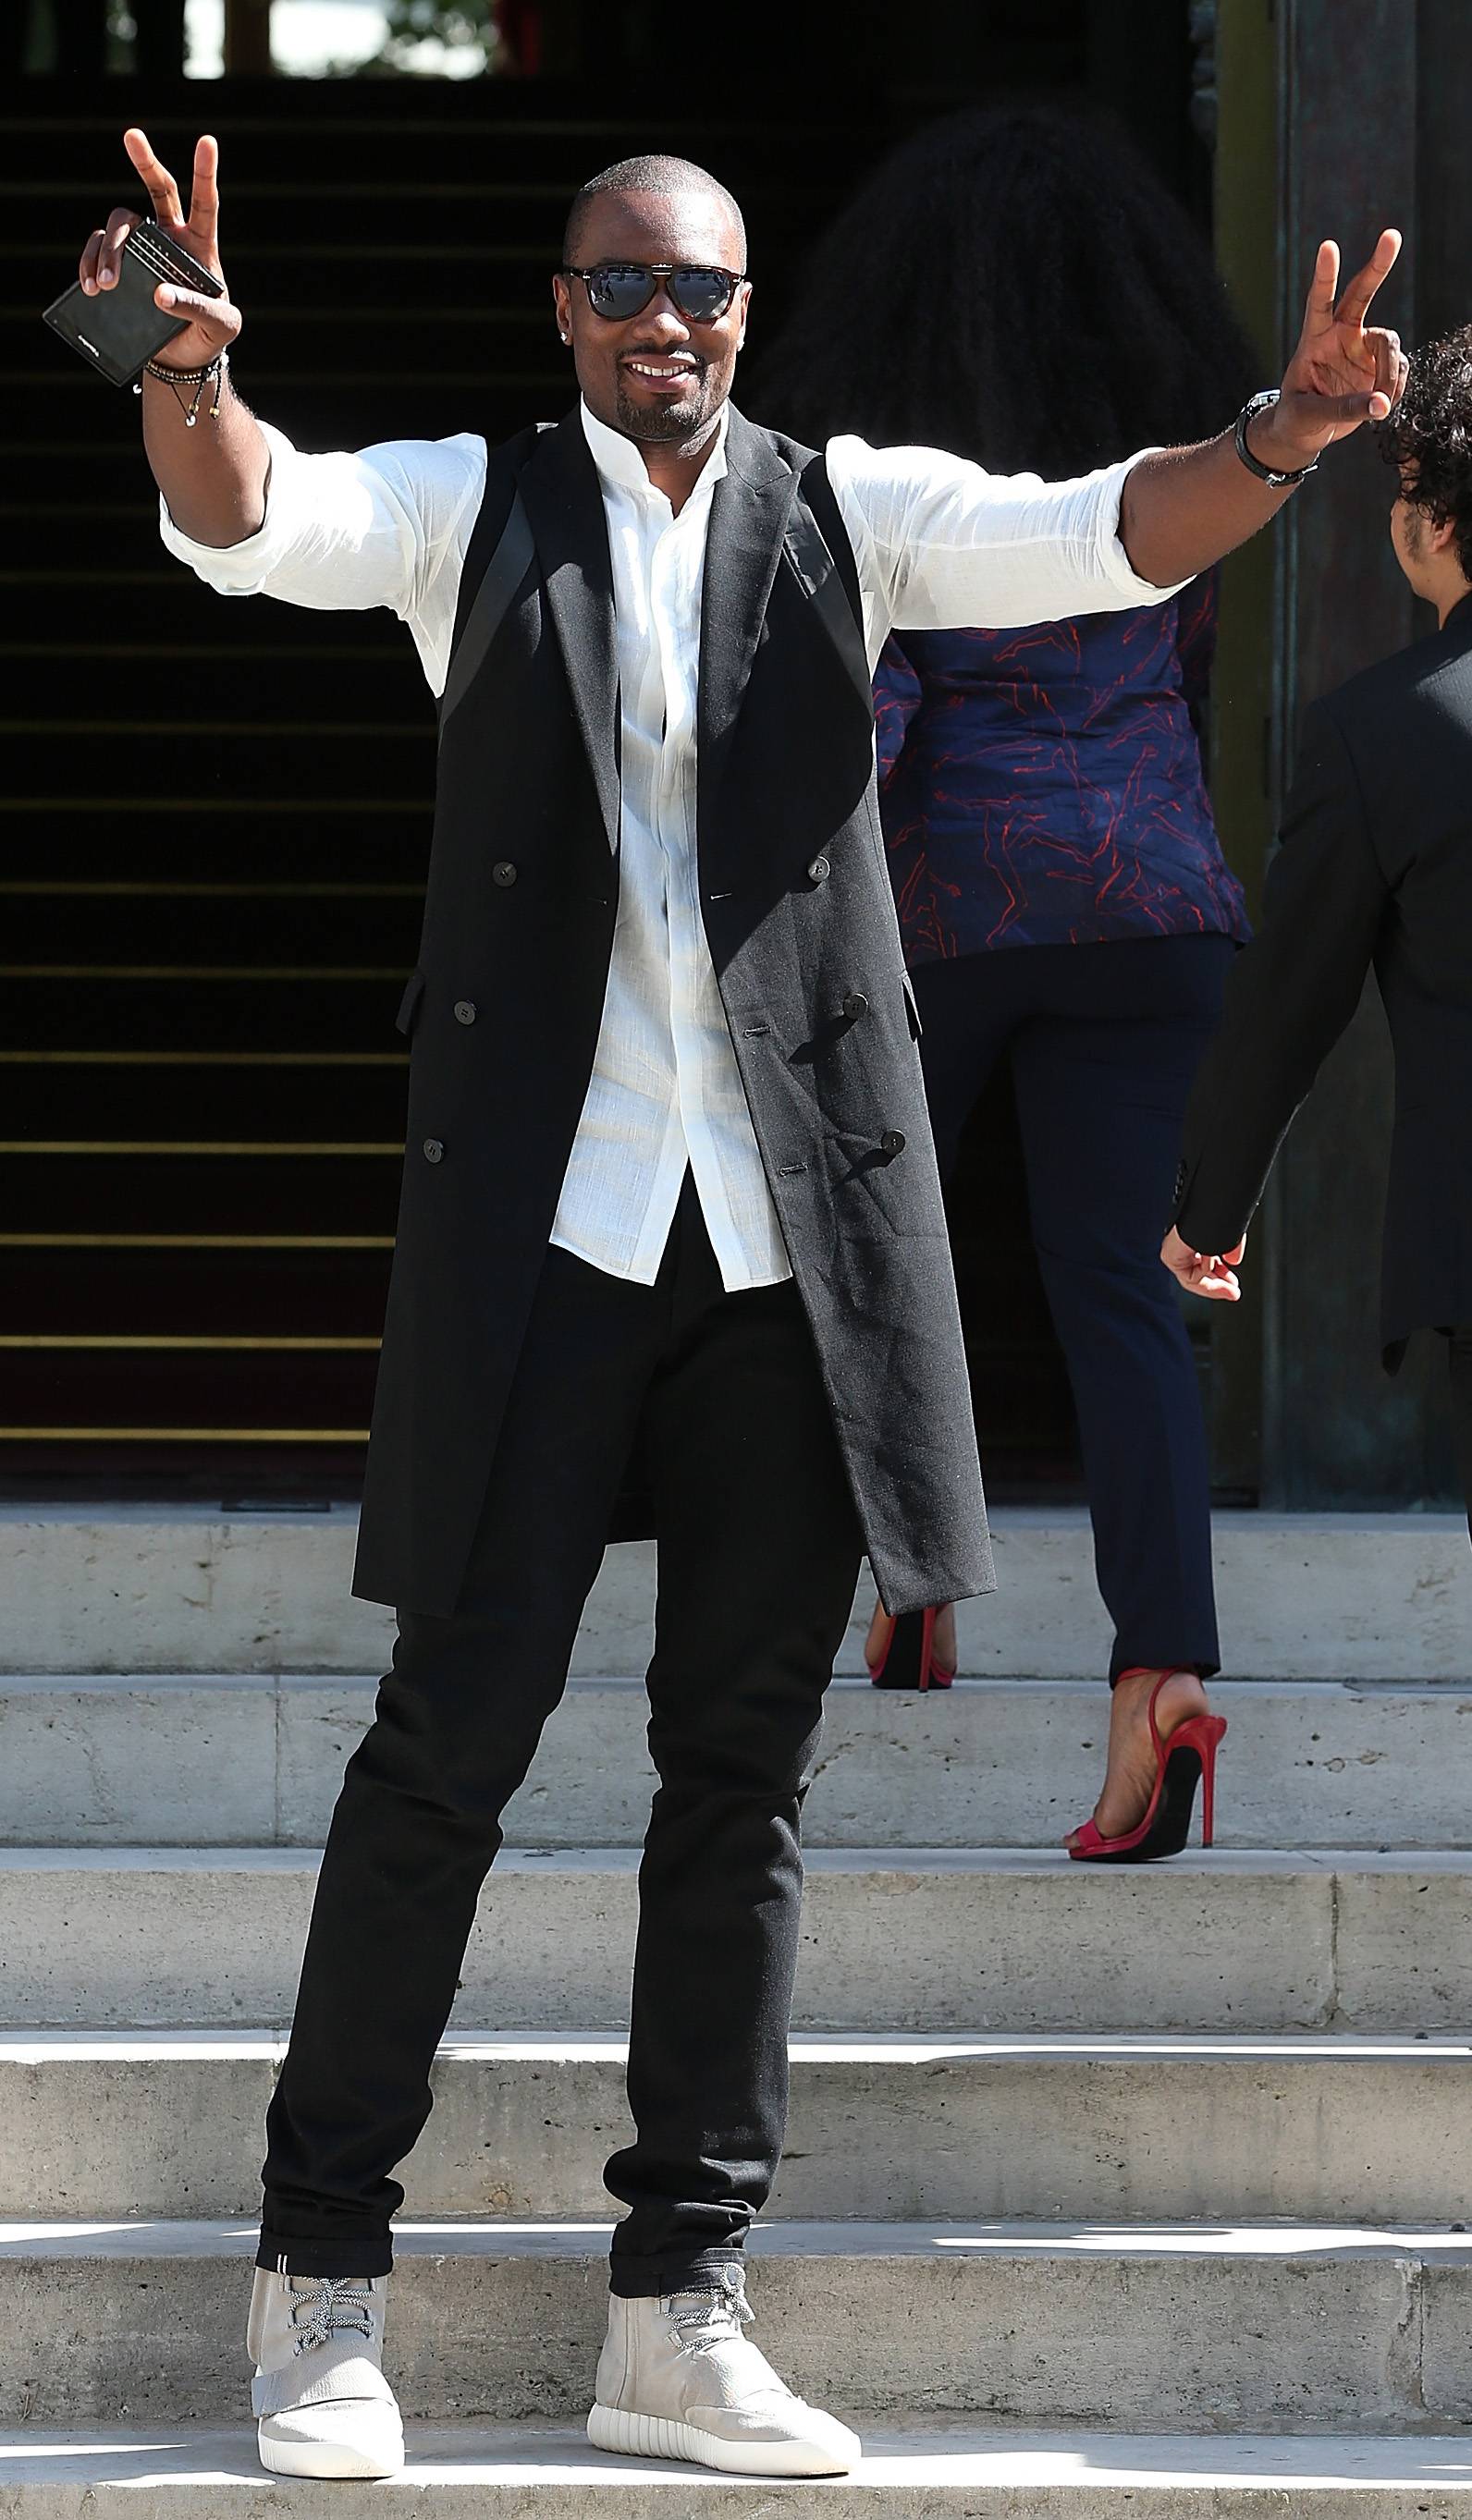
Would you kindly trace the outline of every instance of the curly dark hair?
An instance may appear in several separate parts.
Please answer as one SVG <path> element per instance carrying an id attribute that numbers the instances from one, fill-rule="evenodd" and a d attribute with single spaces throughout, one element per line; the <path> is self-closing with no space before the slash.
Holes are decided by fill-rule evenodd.
<path id="1" fill-rule="evenodd" d="M 1436 525 L 1454 521 L 1453 545 L 1462 574 L 1472 583 L 1472 325 L 1465 325 L 1419 347 L 1411 356 L 1402 403 L 1374 431 L 1380 453 L 1398 472 L 1410 506 Z"/>
<path id="2" fill-rule="evenodd" d="M 1032 470 L 1056 478 L 1087 471 L 1150 443 L 1190 443 L 1227 427 L 1252 387 L 1260 365 L 1235 318 L 1204 237 L 1130 144 L 1090 114 L 1036 106 L 969 111 L 926 127 L 889 158 L 845 207 L 809 254 L 788 315 L 742 398 L 755 414 L 813 444 L 851 431 L 877 444 L 934 444 L 1001 472 Z"/>

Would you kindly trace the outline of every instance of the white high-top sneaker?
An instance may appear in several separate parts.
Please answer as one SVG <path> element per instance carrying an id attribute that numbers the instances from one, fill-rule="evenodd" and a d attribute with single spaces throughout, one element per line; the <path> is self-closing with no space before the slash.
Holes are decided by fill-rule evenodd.
<path id="1" fill-rule="evenodd" d="M 382 2370 L 387 2278 L 297 2276 L 256 2269 L 246 2342 L 257 2368 L 252 2391 L 261 2463 L 272 2473 L 321 2479 L 380 2479 L 397 2474 L 404 2464 L 402 2424 L 394 2395 Z"/>
<path id="2" fill-rule="evenodd" d="M 592 2446 L 612 2452 L 684 2460 L 742 2475 L 807 2477 L 848 2474 L 862 2454 L 858 2437 L 831 2416 L 811 2408 L 792 2393 L 742 2330 L 754 2318 L 745 2298 L 743 2270 L 729 2266 L 715 2284 L 656 2299 L 611 2298 L 608 2339 L 601 2354 L 587 2431 Z"/>

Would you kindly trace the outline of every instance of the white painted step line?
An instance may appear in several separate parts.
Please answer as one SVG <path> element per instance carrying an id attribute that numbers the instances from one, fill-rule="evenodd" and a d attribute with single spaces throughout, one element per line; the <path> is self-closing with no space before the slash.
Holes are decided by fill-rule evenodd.
<path id="1" fill-rule="evenodd" d="M 370 1676 L 30 1674 L 0 1680 L 0 1843 L 321 1844 L 348 1756 L 372 1717 L 376 1679 Z M 830 1690 L 819 1765 L 804 1820 L 807 1844 L 1054 1845 L 1092 1805 L 1102 1772 L 1109 1698 L 1101 1682 L 964 1680 L 948 1692 L 886 1692 L 848 1677 Z M 1218 1824 L 1225 1846 L 1472 1845 L 1472 1801 L 1463 1789 L 1472 1746 L 1472 1685 L 1222 1681 L 1214 1693 L 1230 1726 L 1221 1763 Z M 507 1836 L 526 1847 L 639 1844 L 653 1790 L 643 1681 L 590 1677 L 574 1681 L 507 1815 Z"/>
<path id="2" fill-rule="evenodd" d="M 1203 1851 L 1195 1844 L 1165 1865 L 1117 1868 L 1074 1864 L 1062 1847 L 849 1846 L 812 1850 L 805 1861 L 808 1876 L 823 1878 L 865 1875 L 1036 1878 L 1144 1883 L 1194 1877 L 1260 1879 L 1304 1876 L 1327 1880 L 1337 1871 L 1371 1877 L 1390 1875 L 1472 1879 L 1472 1849 L 1300 1849 L 1289 1846 Z M 171 1846 L 79 1847 L 0 1847 L 0 1874 L 170 1873 L 184 1876 L 220 1870 L 285 1877 L 317 1870 L 321 1850 L 290 1847 Z M 495 1872 L 521 1877 L 637 1876 L 638 1849 L 580 1846 L 549 1849 L 507 1848 L 496 1858 Z"/>
<path id="3" fill-rule="evenodd" d="M 1344 2033 L 1222 2036 L 1129 2033 L 1077 2037 L 1059 2034 L 1032 2037 L 991 2033 L 884 2034 L 828 2031 L 794 2034 L 788 2045 L 794 2065 L 858 2064 L 891 2069 L 957 2062 L 1062 2064 L 1171 2062 L 1283 2066 L 1299 2060 L 1347 2066 L 1357 2062 L 1472 2065 L 1472 2040 L 1441 2034 L 1367 2036 Z M 102 2030 L 59 2028 L 0 2031 L 0 2066 L 58 2067 L 87 2063 L 278 2062 L 286 2053 L 288 2027 L 282 2025 L 229 2031 L 173 2028 Z M 628 2040 L 621 2032 L 596 2031 L 571 2036 L 451 2028 L 440 2043 L 439 2059 L 464 2063 L 621 2064 L 626 2060 Z"/>
<path id="4" fill-rule="evenodd" d="M 206 1845 L 182 1847 L 0 1847 L 0 1874 L 135 1874 L 154 1871 L 184 1876 L 218 1871 L 284 1877 L 317 1870 L 321 1850 L 272 1846 L 227 1847 Z M 1464 1850 L 1300 1850 L 1287 1847 L 1203 1851 L 1193 1846 L 1168 1866 L 1116 1869 L 1110 1877 L 1137 1882 L 1197 1872 L 1235 1878 L 1266 1878 L 1303 1873 L 1326 1878 L 1339 1867 L 1358 1872 L 1418 1871 L 1472 1878 L 1472 1854 Z M 805 1869 L 816 1877 L 870 1874 L 969 1876 L 979 1874 L 1099 1880 L 1108 1868 L 1073 1865 L 1062 1847 L 955 1847 L 920 1845 L 898 1849 L 856 1845 L 812 1851 Z M 496 1859 L 495 1871 L 517 1876 L 636 1876 L 639 1864 L 638 1849 L 580 1846 L 546 1850 L 507 1847 Z"/>
<path id="5" fill-rule="evenodd" d="M 1085 2431 L 1020 2432 L 937 2424 L 864 2426 L 863 2463 L 850 2481 L 812 2485 L 740 2482 L 682 2465 L 621 2458 L 591 2451 L 578 2427 L 524 2425 L 412 2427 L 405 2475 L 375 2491 L 392 2496 L 433 2487 L 450 2500 L 532 2489 L 539 2498 L 523 2506 L 556 2519 L 600 2500 L 624 2513 L 637 2496 L 664 2511 L 687 2502 L 764 2510 L 833 2509 L 845 2493 L 881 2514 L 901 2495 L 906 2513 L 935 2507 L 911 2497 L 965 2498 L 968 2512 L 1027 2493 L 1047 2498 L 1027 2508 L 1071 2513 L 1124 2500 L 1149 2513 L 1166 2497 L 1173 2515 L 1209 2515 L 1227 2490 L 1280 2512 L 1285 2493 L 1311 2495 L 1314 2515 L 1390 2513 L 1385 2495 L 1403 2496 L 1405 2514 L 1472 2497 L 1472 2444 L 1464 2433 L 1413 2438 L 1237 2434 L 1224 2439 Z M 0 2441 L 0 2494 L 17 2498 L 2 2507 L 23 2515 L 43 2492 L 48 2520 L 69 2520 L 118 2494 L 156 2487 L 204 2504 L 222 2488 L 265 2489 L 252 2430 L 156 2426 L 140 2441 L 138 2427 L 16 2430 Z M 290 2487 L 291 2510 L 342 2512 L 342 2488 L 300 2482 Z"/>
<path id="6" fill-rule="evenodd" d="M 58 1508 L 0 1507 L 0 1589 L 8 1607 L 0 1653 L 16 1671 L 386 1669 L 392 1632 L 391 1614 L 349 1596 L 357 1515 L 342 1506 L 325 1514 L 235 1514 L 171 1506 Z M 1260 1677 L 1466 1679 L 1472 1631 L 1472 1561 L 1464 1519 L 1456 1515 L 1221 1513 L 1215 1518 L 1214 1540 L 1224 1660 L 1233 1672 Z M 1083 1511 L 1007 1508 L 993 1518 L 998 1593 L 960 1609 L 962 1667 L 983 1676 L 1102 1677 L 1107 1669 L 1111 1633 L 1094 1585 L 1090 1531 Z M 641 1670 L 649 1659 L 654 1552 L 650 1543 L 610 1550 L 584 1614 L 573 1668 L 582 1672 Z M 858 1672 L 874 1591 L 864 1576 L 840 1661 Z"/>
<path id="7" fill-rule="evenodd" d="M 1401 2262 L 1421 2258 L 1472 2271 L 1472 2235 L 1442 2226 L 1332 2225 L 1279 2221 L 1207 2224 L 1201 2221 L 1081 2225 L 1018 2220 L 893 2222 L 849 2220 L 765 2221 L 754 2227 L 747 2248 L 757 2258 L 860 2262 L 951 2262 L 957 2257 L 1040 2255 L 1051 2260 L 1131 2259 L 1281 2262 L 1305 2257 Z M 0 2259 L 94 2260 L 201 2260 L 253 2255 L 256 2236 L 253 2220 L 78 2219 L 0 2221 Z M 613 2216 L 557 2219 L 443 2218 L 395 2223 L 395 2258 L 481 2260 L 603 2259 L 614 2226 Z"/>
<path id="8" fill-rule="evenodd" d="M 814 1850 L 808 1869 L 795 2018 L 796 2027 L 1034 2032 L 1359 2030 L 1460 2031 L 1472 2024 L 1472 1857 L 1453 1852 L 1224 1851 L 1128 1870 L 1072 1865 L 1060 1850 Z M 291 2014 L 318 1859 L 299 1849 L 0 1849 L 0 2022 L 12 2027 L 271 2024 Z M 504 1856 L 489 1876 L 465 1963 L 457 2022 L 571 2033 L 624 2025 L 636 1917 L 636 1851 L 583 1849 Z"/>

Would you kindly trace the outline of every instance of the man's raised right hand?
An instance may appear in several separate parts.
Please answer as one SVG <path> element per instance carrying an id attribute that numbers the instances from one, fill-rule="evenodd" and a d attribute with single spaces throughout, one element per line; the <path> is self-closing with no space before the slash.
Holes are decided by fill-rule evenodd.
<path id="1" fill-rule="evenodd" d="M 202 137 L 196 144 L 190 209 L 186 221 L 175 179 L 155 155 L 145 133 L 135 126 L 123 134 L 126 152 L 149 194 L 156 224 L 225 285 L 218 250 L 218 144 L 212 137 Z M 242 315 L 226 295 L 216 299 L 161 283 L 154 293 L 161 310 L 185 321 L 188 329 L 167 341 L 158 364 L 185 370 L 203 368 L 236 340 L 242 327 Z M 115 287 L 125 238 L 143 222 L 136 208 L 117 208 L 90 238 L 79 261 L 79 280 L 88 295 Z"/>

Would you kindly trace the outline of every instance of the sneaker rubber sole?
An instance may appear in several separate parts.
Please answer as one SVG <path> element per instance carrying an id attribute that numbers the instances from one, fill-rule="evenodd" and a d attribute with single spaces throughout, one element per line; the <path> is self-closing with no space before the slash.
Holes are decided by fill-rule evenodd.
<path id="1" fill-rule="evenodd" d="M 289 2438 L 270 2437 L 265 2418 L 257 2427 L 258 2453 L 262 2466 L 270 2473 L 293 2477 L 325 2480 L 382 2480 L 398 2475 L 404 2466 L 403 2437 L 382 2439 L 371 2448 L 343 2441 L 310 2441 L 300 2437 Z"/>
<path id="2" fill-rule="evenodd" d="M 850 2474 L 853 2461 L 849 2457 L 798 2440 L 770 2443 L 728 2441 L 695 2426 L 668 2419 L 610 2408 L 596 2402 L 587 2420 L 587 2436 L 593 2448 L 618 2453 L 687 2462 L 734 2474 L 766 2477 L 814 2478 Z"/>

